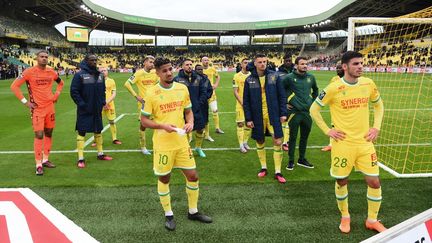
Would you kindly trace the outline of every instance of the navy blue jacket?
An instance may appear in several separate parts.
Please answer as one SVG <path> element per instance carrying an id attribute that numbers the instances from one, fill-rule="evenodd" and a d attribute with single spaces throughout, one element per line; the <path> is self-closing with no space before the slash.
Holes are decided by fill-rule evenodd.
<path id="1" fill-rule="evenodd" d="M 77 107 L 77 111 L 76 130 L 82 132 L 94 132 L 99 133 L 103 130 L 102 117 L 102 111 L 103 107 L 106 103 L 105 90 L 105 83 L 104 76 L 95 68 L 90 68 L 84 60 L 80 64 L 80 71 L 75 74 L 72 81 L 70 89 L 70 94 Z"/>
<path id="2" fill-rule="evenodd" d="M 202 77 L 203 85 L 205 87 L 207 94 L 207 100 L 210 99 L 213 93 L 213 88 L 209 79 L 208 80 L 208 76 L 205 74 L 200 74 L 198 73 L 196 74 Z M 204 104 L 201 104 L 201 111 L 203 118 L 204 123 L 207 124 L 208 122 L 208 114 L 209 106 L 208 102 L 204 102 Z"/>
<path id="3" fill-rule="evenodd" d="M 185 74 L 184 70 L 180 70 L 178 74 L 174 79 L 175 82 L 181 83 L 187 86 L 188 88 L 191 101 L 194 118 L 194 126 L 193 130 L 202 130 L 205 126 L 205 122 L 203 118 L 201 108 L 207 101 L 207 92 L 204 86 L 204 78 L 193 71 L 192 72 L 191 77 Z"/>
<path id="4" fill-rule="evenodd" d="M 252 130 L 252 137 L 254 140 L 261 141 L 265 139 L 262 108 L 262 97 L 260 81 L 258 74 L 255 68 L 249 65 L 249 71 L 251 71 L 251 75 L 246 78 L 245 83 L 243 99 L 243 105 L 246 122 L 252 121 L 254 123 L 254 127 Z M 280 121 L 280 117 L 287 116 L 288 113 L 286 105 L 286 100 L 287 100 L 283 86 L 278 73 L 267 69 L 265 71 L 265 82 L 264 87 L 265 91 L 270 123 L 274 129 L 274 138 L 282 138 L 283 134 L 282 125 Z"/>

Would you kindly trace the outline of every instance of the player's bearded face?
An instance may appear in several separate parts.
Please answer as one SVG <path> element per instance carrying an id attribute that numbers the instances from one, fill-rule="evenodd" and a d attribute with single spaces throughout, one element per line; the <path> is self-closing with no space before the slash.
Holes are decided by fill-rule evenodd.
<path id="1" fill-rule="evenodd" d="M 299 60 L 299 62 L 297 66 L 297 68 L 298 72 L 303 73 L 307 72 L 307 61 L 305 60 Z"/>
<path id="2" fill-rule="evenodd" d="M 192 71 L 192 62 L 190 61 L 185 61 L 185 62 L 182 67 L 185 72 L 187 73 L 191 73 Z"/>

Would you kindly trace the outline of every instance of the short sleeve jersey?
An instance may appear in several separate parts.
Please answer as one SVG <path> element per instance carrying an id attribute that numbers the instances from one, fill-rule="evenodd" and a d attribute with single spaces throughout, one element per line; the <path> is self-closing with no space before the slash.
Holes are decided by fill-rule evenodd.
<path id="1" fill-rule="evenodd" d="M 218 71 L 217 72 L 216 68 L 212 67 L 208 67 L 208 68 L 203 70 L 204 74 L 206 74 L 208 77 L 212 85 L 214 84 L 215 80 L 215 78 L 219 76 Z"/>
<path id="2" fill-rule="evenodd" d="M 355 85 L 348 83 L 342 78 L 328 85 L 319 95 L 316 99 L 315 102 L 322 106 L 329 105 L 332 121 L 336 129 L 346 133 L 346 138 L 342 141 L 358 144 L 368 143 L 364 137 L 367 133 L 370 127 L 369 120 L 369 102 L 376 103 L 380 98 L 380 94 L 373 80 L 365 77 L 360 77 Z"/>
<path id="3" fill-rule="evenodd" d="M 42 108 L 47 106 L 53 103 L 53 95 L 52 88 L 53 82 L 59 78 L 57 73 L 51 68 L 47 67 L 44 70 L 36 66 L 27 69 L 23 72 L 19 80 L 18 79 L 18 84 L 27 83 L 27 89 L 28 87 L 30 101 L 36 103 L 38 108 Z"/>
<path id="4" fill-rule="evenodd" d="M 240 99 L 243 99 L 244 89 L 245 83 L 245 79 L 251 74 L 249 73 L 245 74 L 240 71 L 241 72 L 236 73 L 233 78 L 233 88 L 238 88 L 238 93 L 240 97 Z"/>
<path id="5" fill-rule="evenodd" d="M 161 124 L 172 124 L 179 128 L 183 128 L 185 124 L 184 115 L 184 110 L 192 107 L 189 94 L 188 89 L 185 85 L 175 82 L 174 82 L 170 88 L 165 88 L 158 84 L 148 89 L 145 99 L 145 106 L 141 113 L 147 117 L 152 116 L 154 122 Z M 190 146 L 186 136 L 179 135 L 175 132 L 169 133 L 162 129 L 156 129 L 153 134 L 153 149 L 161 151 L 168 151 Z"/>
<path id="6" fill-rule="evenodd" d="M 158 81 L 158 77 L 154 69 L 147 73 L 144 69 L 140 69 L 135 72 L 128 80 L 131 84 L 136 84 L 138 88 L 138 95 L 143 98 L 144 98 L 146 93 L 149 88 L 155 85 Z"/>

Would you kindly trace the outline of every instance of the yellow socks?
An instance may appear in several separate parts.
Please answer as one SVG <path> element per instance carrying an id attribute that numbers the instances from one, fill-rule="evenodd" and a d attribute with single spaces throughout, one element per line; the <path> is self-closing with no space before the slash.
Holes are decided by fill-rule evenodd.
<path id="1" fill-rule="evenodd" d="M 95 132 L 94 137 L 94 141 L 95 139 L 98 155 L 99 155 L 103 153 L 102 145 L 103 143 L 102 134 L 96 134 Z"/>
<path id="2" fill-rule="evenodd" d="M 213 113 L 213 118 L 215 126 L 216 129 L 220 129 L 219 116 L 217 112 Z"/>
<path id="3" fill-rule="evenodd" d="M 139 132 L 140 136 L 140 143 L 141 149 L 146 148 L 146 142 L 145 131 L 142 131 L 140 128 Z"/>
<path id="4" fill-rule="evenodd" d="M 343 218 L 344 217 L 350 217 L 349 211 L 348 208 L 348 192 L 347 185 L 341 186 L 336 182 L 335 183 L 335 193 L 337 201 L 337 204 Z"/>
<path id="5" fill-rule="evenodd" d="M 197 148 L 201 148 L 202 146 L 203 141 L 204 137 L 204 136 L 203 132 L 202 134 L 199 134 L 197 131 L 195 134 L 195 147 Z"/>
<path id="6" fill-rule="evenodd" d="M 199 211 L 197 206 L 198 204 L 199 192 L 199 181 L 193 182 L 186 180 L 186 191 L 188 199 L 188 201 L 189 213 L 193 214 Z"/>
<path id="7" fill-rule="evenodd" d="M 266 152 L 264 146 L 265 148 L 265 144 L 264 143 L 262 144 L 256 143 L 258 157 L 261 165 L 262 169 L 266 169 L 267 168 L 266 165 Z"/>
<path id="8" fill-rule="evenodd" d="M 246 126 L 242 127 L 244 128 L 244 133 L 243 142 L 246 143 L 247 143 L 250 137 L 251 133 L 251 129 Z"/>
<path id="9" fill-rule="evenodd" d="M 117 132 L 116 125 L 114 124 L 110 124 L 110 130 L 112 137 L 113 142 L 115 140 L 117 140 Z"/>
<path id="10" fill-rule="evenodd" d="M 281 173 L 281 166 L 283 157 L 283 153 L 281 149 L 281 146 L 273 146 L 273 156 L 275 167 L 275 173 Z"/>
<path id="11" fill-rule="evenodd" d="M 382 197 L 381 187 L 376 189 L 368 186 L 367 192 L 368 210 L 368 219 L 372 221 L 376 221 L 377 220 L 377 216 L 380 208 Z"/>
<path id="12" fill-rule="evenodd" d="M 78 158 L 79 160 L 83 160 L 84 159 L 84 155 L 83 151 L 84 149 L 85 137 L 83 136 L 77 135 L 77 144 Z"/>
<path id="13" fill-rule="evenodd" d="M 289 127 L 288 122 L 284 122 L 282 125 L 283 129 L 283 135 L 284 133 L 283 142 L 285 144 L 287 144 L 289 139 L 289 131 L 290 131 Z"/>
<path id="14" fill-rule="evenodd" d="M 240 146 L 242 146 L 244 142 L 244 127 L 241 127 L 237 126 L 237 135 L 238 141 Z"/>
<path id="15" fill-rule="evenodd" d="M 158 180 L 158 185 L 157 187 L 160 200 L 162 206 L 166 216 L 172 216 L 173 214 L 171 206 L 171 200 L 170 196 L 169 183 L 167 184 L 165 184 Z"/>
<path id="16" fill-rule="evenodd" d="M 205 129 L 204 134 L 207 139 L 210 135 L 209 130 L 210 130 L 209 125 L 209 124 L 208 122 L 205 127 Z"/>

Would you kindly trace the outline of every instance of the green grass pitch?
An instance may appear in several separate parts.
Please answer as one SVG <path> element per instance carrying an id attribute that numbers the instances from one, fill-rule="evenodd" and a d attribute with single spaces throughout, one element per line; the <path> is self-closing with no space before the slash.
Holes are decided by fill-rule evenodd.
<path id="1" fill-rule="evenodd" d="M 201 183 L 199 209 L 213 217 L 214 223 L 207 226 L 186 220 L 187 204 L 183 177 L 179 171 L 174 171 L 171 184 L 173 210 L 177 220 L 177 231 L 167 232 L 163 226 L 164 219 L 156 189 L 156 179 L 152 171 L 152 157 L 142 155 L 139 151 L 137 111 L 136 103 L 122 85 L 130 74 L 111 74 L 117 85 L 118 95 L 115 101 L 117 115 L 126 114 L 117 122 L 118 136 L 123 145 L 112 145 L 109 130 L 103 134 L 105 152 L 115 158 L 111 161 L 97 161 L 95 150 L 88 145 L 86 149 L 87 168 L 81 170 L 76 168 L 77 153 L 73 152 L 76 146 L 74 126 L 76 109 L 69 95 L 70 78 L 65 80 L 66 84 L 56 108 L 56 122 L 51 159 L 58 168 L 48 169 L 43 177 L 34 176 L 33 135 L 28 111 L 15 97 L 9 89 L 12 80 L 0 81 L 0 103 L 2 118 L 0 122 L 0 187 L 29 187 L 94 237 L 102 242 L 177 242 L 198 241 L 221 242 L 291 242 L 308 241 L 333 242 L 337 241 L 357 242 L 375 234 L 364 228 L 363 224 L 367 214 L 366 187 L 361 174 L 352 172 L 349 188 L 352 231 L 348 236 L 338 231 L 339 215 L 334 196 L 334 182 L 328 173 L 330 166 L 330 154 L 322 152 L 318 149 L 328 143 L 328 138 L 314 125 L 310 136 L 307 157 L 315 166 L 315 170 L 297 167 L 292 171 L 282 171 L 288 182 L 284 185 L 278 184 L 271 175 L 260 181 L 256 175 L 260 167 L 255 150 L 242 155 L 238 150 L 235 119 L 235 101 L 231 86 L 233 73 L 221 73 L 221 83 L 217 91 L 221 127 L 226 133 L 222 135 L 215 134 L 211 115 L 211 135 L 215 140 L 214 144 L 206 141 L 203 145 L 208 158 L 196 158 Z M 396 179 L 381 169 L 383 201 L 379 216 L 385 225 L 390 227 L 431 207 L 432 195 L 431 179 Z M 315 72 L 320 90 L 325 87 L 334 72 Z M 272 152 L 267 150 L 269 172 L 273 171 Z M 148 147 L 151 148 L 151 130 L 147 134 Z M 329 112 L 323 112 L 324 118 L 329 122 Z M 283 169 L 288 161 L 284 152 Z M 271 139 L 267 139 L 267 146 L 271 146 Z M 249 141 L 250 146 L 255 147 L 255 142 Z"/>

